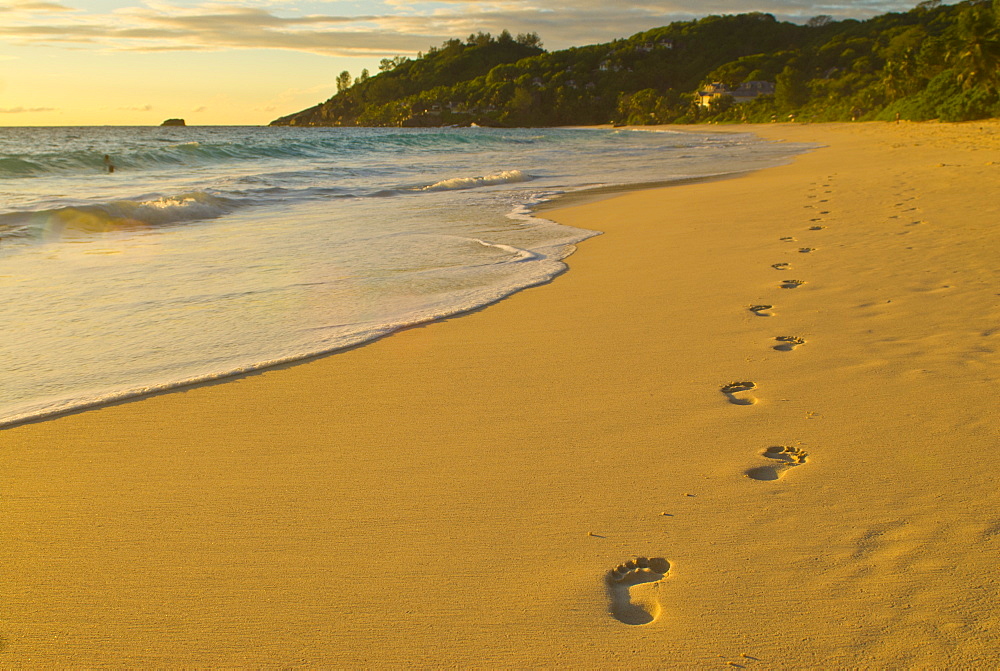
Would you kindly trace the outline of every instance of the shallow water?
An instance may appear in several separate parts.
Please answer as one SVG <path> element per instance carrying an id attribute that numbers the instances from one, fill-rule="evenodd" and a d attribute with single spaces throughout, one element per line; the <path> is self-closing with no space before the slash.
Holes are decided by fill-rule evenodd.
<path id="1" fill-rule="evenodd" d="M 0 303 L 2 310 L 0 424 L 294 360 L 367 341 L 401 328 L 488 304 L 522 288 L 548 281 L 565 269 L 562 259 L 591 233 L 530 216 L 529 207 L 556 195 L 591 188 L 741 172 L 782 162 L 804 148 L 763 142 L 751 136 L 585 129 L 185 128 L 0 128 Z M 108 173 L 105 154 L 116 170 Z"/>

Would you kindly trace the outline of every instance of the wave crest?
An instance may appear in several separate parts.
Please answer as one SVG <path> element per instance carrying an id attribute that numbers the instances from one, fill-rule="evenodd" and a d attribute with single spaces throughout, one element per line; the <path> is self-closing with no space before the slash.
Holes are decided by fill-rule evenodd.
<path id="1" fill-rule="evenodd" d="M 16 212 L 0 215 L 0 230 L 29 232 L 39 237 L 48 237 L 66 232 L 92 233 L 152 227 L 190 222 L 215 218 L 231 212 L 240 205 L 235 201 L 202 192 L 193 192 L 143 201 L 124 200 L 94 205 L 73 206 L 29 212 Z"/>
<path id="2" fill-rule="evenodd" d="M 461 177 L 444 180 L 431 185 L 422 187 L 420 191 L 442 191 L 466 189 L 510 183 L 514 183 L 530 181 L 532 177 L 519 170 L 510 170 L 484 176 L 472 177 Z"/>

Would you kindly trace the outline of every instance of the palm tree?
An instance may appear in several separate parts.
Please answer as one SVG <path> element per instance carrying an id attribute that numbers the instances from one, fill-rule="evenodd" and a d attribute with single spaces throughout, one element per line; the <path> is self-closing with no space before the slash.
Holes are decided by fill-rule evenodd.
<path id="1" fill-rule="evenodd" d="M 949 52 L 949 59 L 963 88 L 982 87 L 991 93 L 1000 89 L 1000 2 L 993 7 L 982 5 L 973 5 L 960 14 L 956 27 L 957 33 Z"/>
<path id="2" fill-rule="evenodd" d="M 895 100 L 906 95 L 911 85 L 912 75 L 912 60 L 909 53 L 905 57 L 897 60 L 888 60 L 883 68 L 881 83 L 885 91 L 888 100 Z"/>

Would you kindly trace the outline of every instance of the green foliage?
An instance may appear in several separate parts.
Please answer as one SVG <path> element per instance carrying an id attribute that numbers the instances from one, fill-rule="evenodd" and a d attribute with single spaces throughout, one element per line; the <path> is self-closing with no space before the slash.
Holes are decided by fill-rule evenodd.
<path id="1" fill-rule="evenodd" d="M 351 76 L 349 72 L 345 70 L 341 72 L 336 79 L 336 85 L 338 93 L 342 92 L 350 88 L 351 84 Z"/>
<path id="2" fill-rule="evenodd" d="M 822 15 L 803 25 L 780 22 L 763 13 L 706 17 L 696 21 L 678 22 L 607 43 L 545 53 L 537 34 L 477 33 L 433 47 L 413 60 L 399 56 L 381 61 L 378 75 L 363 73 L 353 82 L 346 71 L 336 78 L 337 94 L 322 104 L 271 122 L 277 125 L 438 125 L 447 124 L 518 125 L 623 124 L 786 121 L 790 119 L 839 120 L 880 118 L 964 120 L 996 115 L 1000 109 L 1000 0 L 966 0 L 953 5 L 927 0 L 908 12 L 887 14 L 865 21 L 837 21 Z M 717 99 L 707 108 L 695 104 L 695 91 L 716 81 L 732 89 L 750 80 L 775 83 L 775 93 L 738 103 L 728 95 Z"/>
<path id="3" fill-rule="evenodd" d="M 981 89 L 968 89 L 940 103 L 937 109 L 938 117 L 943 121 L 964 121 L 988 118 L 995 115 L 998 111 L 998 98 L 996 93 L 985 91 Z"/>
<path id="4" fill-rule="evenodd" d="M 793 110 L 802 106 L 809 98 L 809 90 L 806 83 L 806 75 L 795 65 L 789 64 L 776 76 L 775 101 L 779 108 Z"/>
<path id="5" fill-rule="evenodd" d="M 670 90 L 663 93 L 650 88 L 630 94 L 624 93 L 620 95 L 612 121 L 619 125 L 646 125 L 670 123 L 690 112 L 692 105 L 691 98 Z"/>
<path id="6" fill-rule="evenodd" d="M 897 112 L 902 119 L 918 121 L 937 119 L 944 121 L 965 121 L 992 117 L 1000 113 L 1000 97 L 996 93 L 980 88 L 963 88 L 955 72 L 947 69 L 931 80 L 923 91 L 895 102 L 888 106 L 877 115 L 879 119 L 892 120 Z"/>
<path id="7" fill-rule="evenodd" d="M 959 16 L 951 47 L 952 62 L 958 79 L 964 88 L 982 88 L 990 92 L 995 92 L 1000 84 L 1000 5 L 973 4 L 962 11 Z"/>
<path id="8" fill-rule="evenodd" d="M 382 72 L 387 72 L 392 70 L 401 65 L 409 60 L 408 58 L 401 56 L 396 56 L 392 59 L 386 58 L 381 59 L 379 69 Z"/>

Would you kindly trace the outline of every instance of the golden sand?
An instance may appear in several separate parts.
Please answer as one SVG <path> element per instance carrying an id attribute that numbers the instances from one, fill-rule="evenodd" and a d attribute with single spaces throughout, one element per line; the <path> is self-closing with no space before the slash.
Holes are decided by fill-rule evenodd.
<path id="1" fill-rule="evenodd" d="M 0 668 L 77 666 L 188 667 L 535 667 L 600 668 L 981 667 L 1000 663 L 1000 460 L 997 455 L 1000 312 L 1000 123 L 961 124 L 843 124 L 752 127 L 767 139 L 825 144 L 791 164 L 732 180 L 644 191 L 545 213 L 560 222 L 606 232 L 582 244 L 564 276 L 472 314 L 437 322 L 313 362 L 0 431 Z"/>

